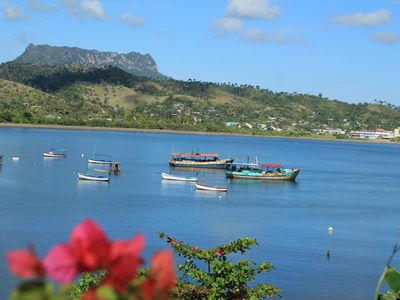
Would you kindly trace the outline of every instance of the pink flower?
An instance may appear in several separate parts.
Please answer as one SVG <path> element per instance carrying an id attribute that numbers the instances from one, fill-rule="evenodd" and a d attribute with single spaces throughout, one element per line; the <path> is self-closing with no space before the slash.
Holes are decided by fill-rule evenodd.
<path id="1" fill-rule="evenodd" d="M 152 259 L 151 266 L 150 275 L 148 279 L 142 283 L 140 287 L 143 296 L 145 300 L 158 299 L 169 299 L 169 295 L 171 291 L 175 286 L 176 280 L 176 276 L 174 267 L 173 256 L 172 252 L 169 250 L 165 250 L 155 254 Z"/>
<path id="2" fill-rule="evenodd" d="M 150 276 L 155 282 L 155 288 L 162 291 L 166 292 L 170 292 L 174 288 L 176 280 L 175 268 L 174 264 L 173 253 L 169 250 L 165 250 L 157 253 L 153 256 L 151 264 L 151 269 Z"/>
<path id="3" fill-rule="evenodd" d="M 74 253 L 70 245 L 66 244 L 59 244 L 52 249 L 48 254 L 44 260 L 44 265 L 48 273 L 49 277 L 62 283 L 68 283 L 72 282 L 79 273 L 78 268 L 78 263 Z"/>
<path id="4" fill-rule="evenodd" d="M 110 250 L 111 244 L 101 227 L 93 221 L 88 219 L 83 222 L 76 227 L 74 229 L 71 235 L 70 244 L 74 252 L 78 262 L 78 268 L 79 272 L 86 272 L 93 271 L 105 266 L 108 255 Z"/>
<path id="5" fill-rule="evenodd" d="M 20 278 L 41 277 L 45 275 L 45 270 L 40 260 L 36 255 L 33 250 L 18 249 L 20 250 L 9 251 L 7 255 L 9 267 L 12 272 L 13 273 Z"/>
<path id="6" fill-rule="evenodd" d="M 217 255 L 222 255 L 226 253 L 222 250 L 220 249 L 217 249 L 216 252 Z"/>
<path id="7" fill-rule="evenodd" d="M 121 293 L 125 291 L 130 283 L 136 278 L 139 266 L 144 262 L 140 256 L 145 246 L 145 242 L 143 234 L 138 234 L 133 240 L 125 241 L 117 241 L 112 244 L 110 254 L 108 258 L 108 262 L 106 267 L 108 271 L 108 278 L 106 283 L 111 285 Z"/>

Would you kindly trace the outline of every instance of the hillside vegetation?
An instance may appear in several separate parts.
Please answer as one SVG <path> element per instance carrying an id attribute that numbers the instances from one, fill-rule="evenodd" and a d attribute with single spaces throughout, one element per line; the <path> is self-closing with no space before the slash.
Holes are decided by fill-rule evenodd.
<path id="1" fill-rule="evenodd" d="M 379 127 L 390 129 L 400 126 L 400 108 L 383 102 L 351 104 L 312 95 L 281 92 L 277 93 L 256 86 L 221 83 L 202 82 L 194 80 L 180 81 L 171 79 L 157 80 L 134 76 L 116 67 L 97 68 L 85 66 L 44 66 L 14 63 L 0 64 L 1 87 L 0 92 L 0 121 L 60 124 L 88 125 L 214 131 L 230 131 L 252 133 L 272 133 L 278 131 L 282 134 L 296 135 L 313 132 L 319 129 L 340 128 L 345 130 L 358 129 L 375 129 Z M 246 123 L 252 126 L 239 128 L 224 126 L 227 121 Z"/>

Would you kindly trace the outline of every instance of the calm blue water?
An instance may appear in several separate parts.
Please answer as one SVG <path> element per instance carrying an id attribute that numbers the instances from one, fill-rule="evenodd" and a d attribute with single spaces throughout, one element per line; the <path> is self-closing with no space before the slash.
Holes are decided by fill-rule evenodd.
<path id="1" fill-rule="evenodd" d="M 71 229 L 88 216 L 99 222 L 113 239 L 127 239 L 139 232 L 144 232 L 148 244 L 145 255 L 148 259 L 155 250 L 166 248 L 166 244 L 159 240 L 156 233 L 162 231 L 202 247 L 209 247 L 245 236 L 257 238 L 261 246 L 248 253 L 249 257 L 257 261 L 269 260 L 277 269 L 261 278 L 282 288 L 284 299 L 372 299 L 376 283 L 399 233 L 400 217 L 399 181 L 400 167 L 400 145 L 394 145 L 240 137 L 83 131 L 70 131 L 27 129 L 0 129 L 0 153 L 6 157 L 0 172 L 0 299 L 5 299 L 18 281 L 9 274 L 4 256 L 8 250 L 23 247 L 32 241 L 41 257 L 45 255 L 52 245 L 68 240 Z M 284 162 L 286 166 L 303 168 L 296 183 L 274 183 L 243 181 L 226 182 L 222 171 L 210 171 L 199 175 L 203 182 L 222 185 L 226 183 L 229 189 L 228 195 L 209 192 L 198 192 L 191 183 L 162 182 L 158 173 L 167 170 L 170 151 L 190 151 L 198 148 L 203 152 L 215 152 L 243 160 L 256 154 L 261 162 Z M 95 145 L 97 153 L 111 154 L 114 160 L 122 161 L 122 175 L 113 178 L 109 184 L 78 181 L 76 171 L 85 171 L 87 158 L 92 154 Z M 68 149 L 67 160 L 44 160 L 40 154 L 48 148 L 50 142 L 53 147 Z M 329 226 L 335 228 L 332 236 L 326 232 Z M 325 252 L 331 249 L 331 259 L 326 259 Z M 11 156 L 20 156 L 20 161 L 12 161 Z"/>

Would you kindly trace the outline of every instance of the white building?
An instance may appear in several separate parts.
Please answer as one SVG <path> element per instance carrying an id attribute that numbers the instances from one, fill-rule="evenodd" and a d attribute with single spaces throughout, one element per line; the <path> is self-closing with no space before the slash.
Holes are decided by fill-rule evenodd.
<path id="1" fill-rule="evenodd" d="M 379 130 L 373 131 L 362 130 L 360 131 L 352 131 L 350 132 L 350 136 L 354 138 L 374 139 L 390 139 L 394 137 L 394 135 L 392 131 Z"/>

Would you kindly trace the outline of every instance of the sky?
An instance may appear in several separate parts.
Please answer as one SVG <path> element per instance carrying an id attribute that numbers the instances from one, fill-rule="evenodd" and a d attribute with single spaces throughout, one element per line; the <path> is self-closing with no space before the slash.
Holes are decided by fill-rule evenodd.
<path id="1" fill-rule="evenodd" d="M 161 73 L 182 80 L 193 79 L 206 81 L 256 85 L 273 91 L 307 93 L 354 103 L 381 100 L 400 106 L 400 0 L 174 0 L 0 0 L 0 62 L 12 60 L 21 54 L 29 43 L 76 47 L 123 53 L 134 51 L 152 54 Z"/>

